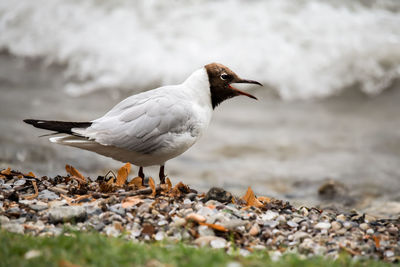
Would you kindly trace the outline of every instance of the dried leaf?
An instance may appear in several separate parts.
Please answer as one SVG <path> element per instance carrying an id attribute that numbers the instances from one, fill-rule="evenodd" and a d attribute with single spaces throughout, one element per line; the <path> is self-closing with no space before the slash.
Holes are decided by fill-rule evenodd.
<path id="1" fill-rule="evenodd" d="M 0 173 L 4 175 L 10 175 L 11 173 L 11 168 L 10 167 L 6 169 L 1 171 Z"/>
<path id="2" fill-rule="evenodd" d="M 169 196 L 174 198 L 179 197 L 185 194 L 190 193 L 190 188 L 186 185 L 181 182 L 180 182 L 177 184 L 170 190 L 169 195 Z"/>
<path id="3" fill-rule="evenodd" d="M 36 181 L 31 181 L 33 185 L 35 192 L 33 195 L 27 196 L 24 198 L 30 200 L 36 198 L 38 195 L 38 190 L 37 186 Z"/>
<path id="4" fill-rule="evenodd" d="M 65 167 L 67 172 L 68 173 L 72 176 L 76 177 L 86 182 L 87 182 L 85 177 L 75 168 L 67 164 Z"/>
<path id="5" fill-rule="evenodd" d="M 131 197 L 128 197 L 123 200 L 122 204 L 122 208 L 124 208 L 124 209 L 129 207 L 136 206 L 138 204 L 143 202 L 143 200 L 135 196 Z"/>
<path id="6" fill-rule="evenodd" d="M 247 204 L 247 206 L 261 207 L 264 206 L 255 196 L 255 195 L 251 187 L 248 187 L 248 189 L 245 195 L 241 199 L 245 201 Z"/>
<path id="7" fill-rule="evenodd" d="M 149 180 L 149 185 L 152 190 L 152 192 L 151 196 L 154 197 L 156 196 L 156 188 L 154 180 L 150 177 Z"/>
<path id="8" fill-rule="evenodd" d="M 258 200 L 264 203 L 270 203 L 271 202 L 271 198 L 267 197 L 261 196 L 256 198 L 258 199 Z"/>
<path id="9" fill-rule="evenodd" d="M 199 222 L 200 225 L 204 225 L 208 226 L 208 227 L 221 232 L 228 232 L 229 230 L 223 226 L 218 224 L 212 224 L 201 222 Z"/>
<path id="10" fill-rule="evenodd" d="M 142 182 L 142 178 L 140 177 L 136 177 L 134 178 L 128 183 L 128 187 L 131 187 L 135 189 L 139 189 L 143 187 Z"/>
<path id="11" fill-rule="evenodd" d="M 26 176 L 34 177 L 35 178 L 36 177 L 34 173 L 32 172 L 28 172 L 30 173 L 26 174 Z"/>
<path id="12" fill-rule="evenodd" d="M 118 186 L 122 186 L 126 181 L 129 174 L 131 168 L 131 164 L 128 162 L 118 170 L 116 181 L 116 185 Z"/>
<path id="13" fill-rule="evenodd" d="M 99 191 L 102 193 L 108 193 L 113 191 L 114 190 L 113 183 L 107 182 L 103 182 L 99 184 Z"/>
<path id="14" fill-rule="evenodd" d="M 5 179 L 7 177 L 5 176 L 0 174 L 0 179 Z"/>
<path id="15" fill-rule="evenodd" d="M 375 247 L 379 249 L 380 247 L 380 241 L 379 237 L 374 235 L 375 236 L 372 236 L 373 239 L 375 243 Z"/>
<path id="16" fill-rule="evenodd" d="M 169 178 L 167 176 L 166 181 L 166 183 L 168 187 L 168 191 L 170 191 L 172 188 L 172 184 Z"/>
<path id="17" fill-rule="evenodd" d="M 155 229 L 154 226 L 148 223 L 145 223 L 143 226 L 142 233 L 141 231 L 142 235 L 147 235 L 151 236 L 155 233 Z"/>

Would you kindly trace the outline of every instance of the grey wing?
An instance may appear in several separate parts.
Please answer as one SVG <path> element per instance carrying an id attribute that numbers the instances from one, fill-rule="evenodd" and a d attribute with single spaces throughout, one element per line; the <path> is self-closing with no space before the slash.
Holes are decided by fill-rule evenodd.
<path id="1" fill-rule="evenodd" d="M 103 145 L 110 145 L 144 154 L 150 154 L 171 142 L 174 134 L 179 134 L 190 130 L 191 107 L 168 95 L 160 94 L 154 94 L 149 97 L 140 95 L 135 96 L 131 99 L 126 99 L 116 106 L 103 117 L 93 122 L 92 126 L 87 129 L 83 134 L 89 138 Z"/>

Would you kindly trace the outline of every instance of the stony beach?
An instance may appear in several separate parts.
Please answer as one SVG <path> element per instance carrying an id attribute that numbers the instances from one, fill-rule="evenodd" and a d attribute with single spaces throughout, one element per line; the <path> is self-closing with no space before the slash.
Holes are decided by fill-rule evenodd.
<path id="1" fill-rule="evenodd" d="M 131 167 L 127 164 L 119 170 L 117 175 L 111 174 L 106 177 L 100 176 L 95 179 L 86 178 L 72 166 L 66 166 L 67 174 L 54 177 L 37 177 L 32 173 L 23 173 L 9 169 L 2 169 L 0 177 L 0 220 L 1 228 L 7 231 L 38 236 L 50 236 L 63 234 L 69 230 L 88 231 L 94 230 L 109 236 L 122 236 L 135 242 L 149 242 L 153 241 L 180 242 L 191 245 L 224 249 L 228 252 L 239 249 L 243 256 L 258 250 L 268 250 L 273 260 L 286 253 L 296 253 L 305 257 L 319 255 L 335 258 L 341 253 L 346 253 L 357 259 L 372 259 L 396 262 L 400 259 L 400 240 L 399 235 L 400 219 L 382 219 L 354 211 L 340 212 L 334 209 L 320 209 L 312 207 L 294 207 L 288 202 L 261 196 L 255 196 L 250 187 L 244 197 L 237 197 L 220 188 L 211 188 L 207 193 L 200 193 L 182 183 L 173 186 L 168 179 L 167 184 L 157 186 L 151 178 L 142 186 L 141 178 L 126 179 Z"/>

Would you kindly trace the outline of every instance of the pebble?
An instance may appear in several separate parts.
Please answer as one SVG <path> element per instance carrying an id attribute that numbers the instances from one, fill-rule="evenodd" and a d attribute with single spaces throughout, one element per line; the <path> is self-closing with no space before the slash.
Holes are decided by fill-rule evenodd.
<path id="1" fill-rule="evenodd" d="M 213 236 L 201 236 L 203 237 L 198 237 L 198 238 L 194 240 L 194 244 L 195 244 L 201 247 L 205 246 L 210 245 L 211 241 L 218 239 L 223 239 L 226 243 L 225 239 L 219 237 Z"/>
<path id="2" fill-rule="evenodd" d="M 313 227 L 320 230 L 326 229 L 326 230 L 331 228 L 331 223 L 327 222 L 320 222 L 318 223 Z"/>
<path id="3" fill-rule="evenodd" d="M 188 214 L 185 218 L 186 220 L 187 221 L 191 221 L 189 220 L 194 221 L 198 223 L 207 221 L 205 220 L 207 219 L 203 216 L 199 214 L 193 213 Z"/>
<path id="4" fill-rule="evenodd" d="M 300 225 L 297 223 L 292 221 L 288 221 L 287 224 L 287 225 L 292 228 L 296 228 Z"/>
<path id="5" fill-rule="evenodd" d="M 55 193 L 46 189 L 46 190 L 41 191 L 38 196 L 38 199 L 41 199 L 56 200 L 61 198 Z"/>
<path id="6" fill-rule="evenodd" d="M 1 228 L 10 232 L 22 234 L 24 233 L 24 226 L 21 224 L 15 223 L 11 221 L 10 222 L 4 223 L 2 223 Z"/>
<path id="7" fill-rule="evenodd" d="M 261 219 L 265 221 L 273 220 L 277 218 L 280 215 L 276 212 L 275 212 L 268 210 L 266 213 L 261 216 Z"/>
<path id="8" fill-rule="evenodd" d="M 48 213 L 49 217 L 49 219 L 53 222 L 57 223 L 58 222 L 77 221 L 81 221 L 85 219 L 86 217 L 86 212 L 84 207 L 80 206 L 69 206 L 65 207 L 59 207 L 51 208 Z"/>
<path id="9" fill-rule="evenodd" d="M 364 230 L 364 231 L 370 228 L 368 224 L 367 223 L 363 223 L 359 225 L 360 229 Z"/>
<path id="10" fill-rule="evenodd" d="M 197 230 L 198 230 L 199 236 L 215 236 L 215 235 L 214 231 L 207 226 L 205 225 L 200 225 Z"/>
<path id="11" fill-rule="evenodd" d="M 204 201 L 213 200 L 220 201 L 218 202 L 225 203 L 230 203 L 232 200 L 232 194 L 229 192 L 221 188 L 215 187 L 214 187 L 210 189 L 206 194 Z"/>
<path id="12" fill-rule="evenodd" d="M 258 224 L 254 224 L 251 228 L 249 232 L 250 235 L 253 236 L 257 236 L 260 232 L 260 228 Z"/>
<path id="13" fill-rule="evenodd" d="M 331 224 L 333 230 L 337 231 L 338 230 L 342 227 L 341 223 L 336 221 L 333 221 Z"/>
<path id="14" fill-rule="evenodd" d="M 343 222 L 347 220 L 346 216 L 342 214 L 339 215 L 335 218 L 339 221 L 342 221 Z"/>
<path id="15" fill-rule="evenodd" d="M 213 240 L 211 240 L 210 245 L 213 248 L 219 249 L 221 248 L 225 248 L 227 243 L 227 241 L 225 239 L 221 238 L 217 238 Z"/>
<path id="16" fill-rule="evenodd" d="M 279 223 L 277 221 L 273 221 L 269 220 L 268 221 L 264 221 L 264 226 L 265 226 L 272 228 L 276 228 L 274 227 L 278 226 Z"/>

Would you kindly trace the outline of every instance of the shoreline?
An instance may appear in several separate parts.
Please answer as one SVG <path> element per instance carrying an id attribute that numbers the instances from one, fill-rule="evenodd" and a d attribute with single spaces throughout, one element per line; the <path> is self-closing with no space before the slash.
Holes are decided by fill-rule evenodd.
<path id="1" fill-rule="evenodd" d="M 99 176 L 97 181 L 92 181 L 71 166 L 67 167 L 68 175 L 59 175 L 53 178 L 43 177 L 35 177 L 33 173 L 25 174 L 7 169 L 1 171 L 0 218 L 1 228 L 7 231 L 38 236 L 56 236 L 62 234 L 65 227 L 78 231 L 90 231 L 91 229 L 109 236 L 121 236 L 134 241 L 164 241 L 179 242 L 200 247 L 207 246 L 228 251 L 234 247 L 238 248 L 245 254 L 264 249 L 279 256 L 286 253 L 297 253 L 306 257 L 321 256 L 336 258 L 344 251 L 354 258 L 381 260 L 392 262 L 397 261 L 400 254 L 399 237 L 400 219 L 381 219 L 354 211 L 341 213 L 333 209 L 322 210 L 314 207 L 294 207 L 288 202 L 263 196 L 255 196 L 250 187 L 244 197 L 238 197 L 220 188 L 212 188 L 206 193 L 198 193 L 182 183 L 172 186 L 168 178 L 167 185 L 156 186 L 151 178 L 148 186 L 142 187 L 137 177 L 128 182 L 127 177 L 129 170 L 126 165 L 120 169 L 118 176 L 107 179 Z"/>

